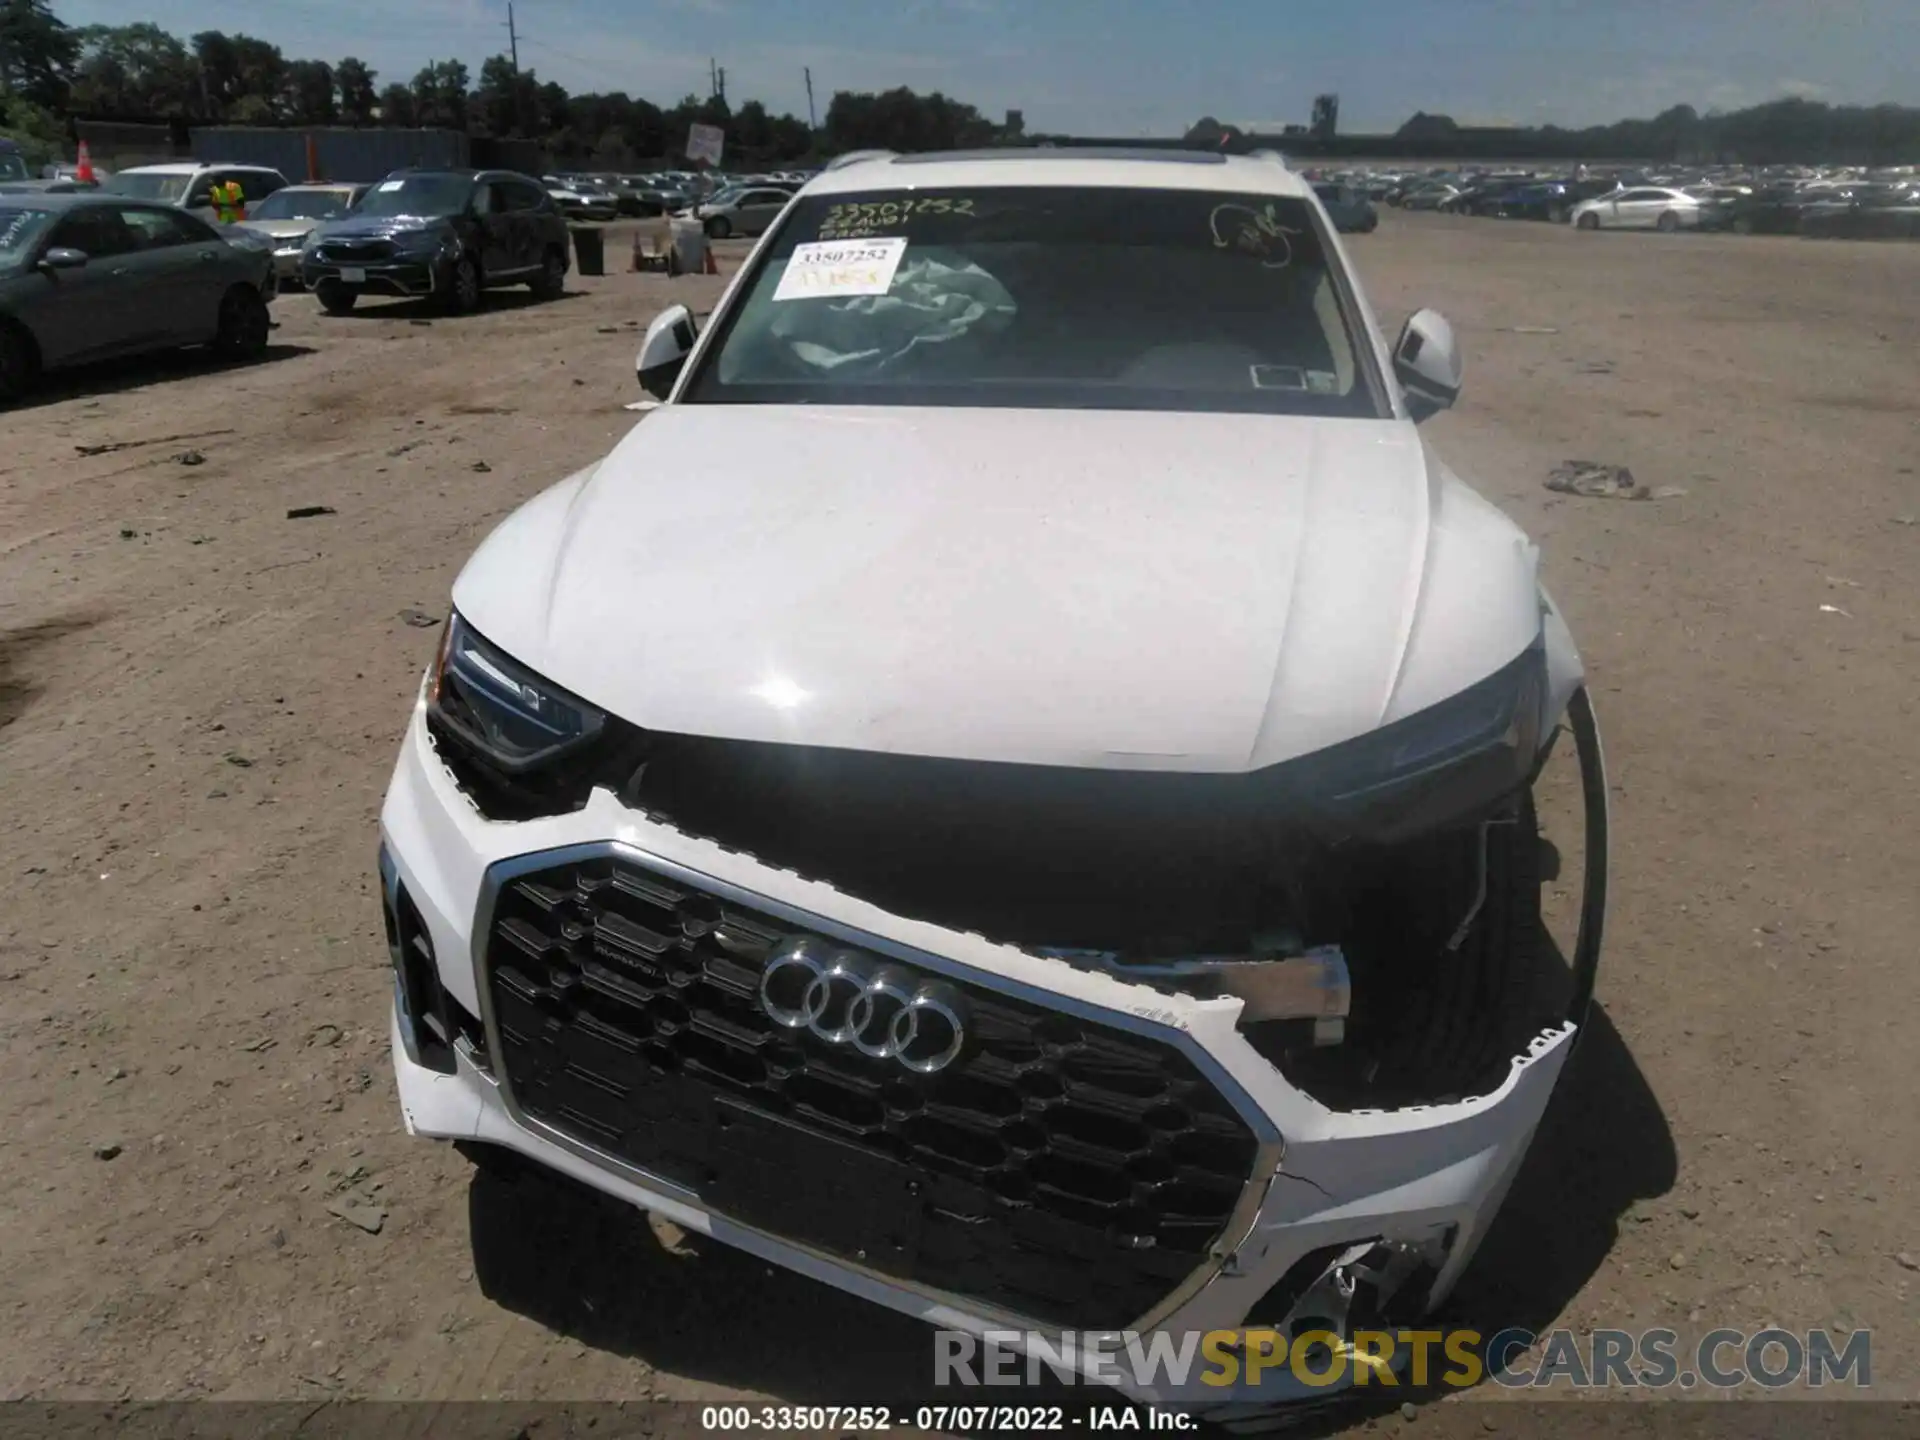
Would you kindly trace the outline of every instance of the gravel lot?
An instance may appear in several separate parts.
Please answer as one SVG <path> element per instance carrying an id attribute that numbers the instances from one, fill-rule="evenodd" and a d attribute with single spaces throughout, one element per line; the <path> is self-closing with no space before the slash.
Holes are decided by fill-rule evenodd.
<path id="1" fill-rule="evenodd" d="M 638 329 L 670 295 L 706 309 L 721 281 L 611 274 L 541 307 L 512 291 L 462 320 L 389 304 L 333 320 L 302 295 L 281 298 L 271 360 L 224 373 L 188 358 L 81 375 L 0 417 L 0 861 L 0 1229 L 0 1394 L 9 1397 L 714 1397 L 742 1391 L 835 1404 L 867 1398 L 877 1366 L 919 1375 L 930 1352 L 919 1327 L 719 1249 L 696 1249 L 570 1193 L 476 1182 L 459 1155 L 403 1136 L 386 1063 L 388 975 L 374 886 L 375 818 L 403 721 L 459 562 L 522 499 L 601 454 L 630 426 Z M 1438 452 L 1532 530 L 1591 667 L 1614 779 L 1615 897 L 1594 1025 L 1507 1211 L 1454 1306 L 1482 1325 L 1874 1327 L 1876 1389 L 1920 1394 L 1912 1184 L 1920 1159 L 1912 1070 L 1920 891 L 1913 879 L 1920 634 L 1920 247 L 1605 233 L 1393 213 L 1349 247 L 1387 324 L 1431 303 L 1459 326 L 1469 361 L 1463 406 L 1428 426 Z M 1638 504 L 1547 494 L 1541 480 L 1565 458 L 1617 461 L 1678 496 Z M 329 1213 L 340 1197 L 386 1213 L 377 1235 Z"/>

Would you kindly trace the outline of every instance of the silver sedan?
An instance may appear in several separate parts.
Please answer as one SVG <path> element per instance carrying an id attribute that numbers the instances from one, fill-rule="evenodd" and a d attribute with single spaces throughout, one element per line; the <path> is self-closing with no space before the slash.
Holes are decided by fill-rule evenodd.
<path id="1" fill-rule="evenodd" d="M 1665 232 L 1686 228 L 1699 228 L 1704 207 L 1699 197 L 1674 188 L 1643 186 L 1619 190 L 1584 201 L 1574 207 L 1569 218 L 1580 229 L 1623 228 L 1656 229 Z"/>

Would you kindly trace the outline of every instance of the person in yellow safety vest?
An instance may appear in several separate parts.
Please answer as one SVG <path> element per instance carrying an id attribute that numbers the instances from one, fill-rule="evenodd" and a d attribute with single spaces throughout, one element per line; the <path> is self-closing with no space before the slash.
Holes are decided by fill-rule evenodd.
<path id="1" fill-rule="evenodd" d="M 213 185 L 211 192 L 212 205 L 221 224 L 231 224 L 244 221 L 246 217 L 243 189 L 236 180 L 230 180 L 222 184 Z"/>

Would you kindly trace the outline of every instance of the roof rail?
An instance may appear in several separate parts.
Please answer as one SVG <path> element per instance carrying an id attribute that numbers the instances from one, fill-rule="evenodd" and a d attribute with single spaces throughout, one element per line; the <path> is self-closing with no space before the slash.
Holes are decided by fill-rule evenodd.
<path id="1" fill-rule="evenodd" d="M 870 149 L 849 152 L 830 160 L 825 167 L 825 171 L 832 171 L 873 160 L 891 159 L 896 157 L 897 152 L 885 149 Z"/>

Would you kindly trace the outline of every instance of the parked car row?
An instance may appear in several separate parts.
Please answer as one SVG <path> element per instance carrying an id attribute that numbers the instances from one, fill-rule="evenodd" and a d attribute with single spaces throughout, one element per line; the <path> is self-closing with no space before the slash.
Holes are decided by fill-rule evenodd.
<path id="1" fill-rule="evenodd" d="M 1378 226 L 1378 214 L 1373 203 L 1364 192 L 1350 185 L 1334 182 L 1319 182 L 1311 186 L 1337 231 L 1348 233 L 1372 233 Z"/>
<path id="2" fill-rule="evenodd" d="M 68 194 L 29 189 L 0 193 L 0 401 L 15 398 L 43 371 L 128 354 L 204 344 L 235 360 L 257 357 L 269 343 L 269 304 L 284 284 L 300 284 L 331 314 L 346 314 L 365 296 L 428 297 L 454 313 L 475 309 L 488 289 L 524 285 L 543 300 L 561 295 L 570 264 L 569 231 L 560 209 L 540 181 L 513 172 L 459 169 L 399 171 L 371 185 L 290 185 L 274 171 L 242 223 L 214 224 L 201 214 L 206 168 L 174 166 L 125 170 L 102 186 Z"/>
<path id="3" fill-rule="evenodd" d="M 1835 167 L 1703 168 L 1679 171 L 1580 166 L 1571 172 L 1430 170 L 1419 172 L 1343 172 L 1321 178 L 1321 185 L 1336 185 L 1398 208 L 1572 224 L 1584 229 L 1712 230 L 1841 238 L 1920 238 L 1920 171 L 1913 167 L 1876 171 Z"/>
<path id="4" fill-rule="evenodd" d="M 703 207 L 719 203 L 723 210 L 747 190 L 777 190 L 789 198 L 814 172 L 796 171 L 730 176 L 714 172 L 697 173 L 673 171 L 636 174 L 614 173 L 553 173 L 540 178 L 567 217 L 601 222 L 618 217 L 644 218 L 694 215 Z M 754 234 L 750 220 L 743 221 L 730 214 L 719 238 L 727 234 Z"/>

